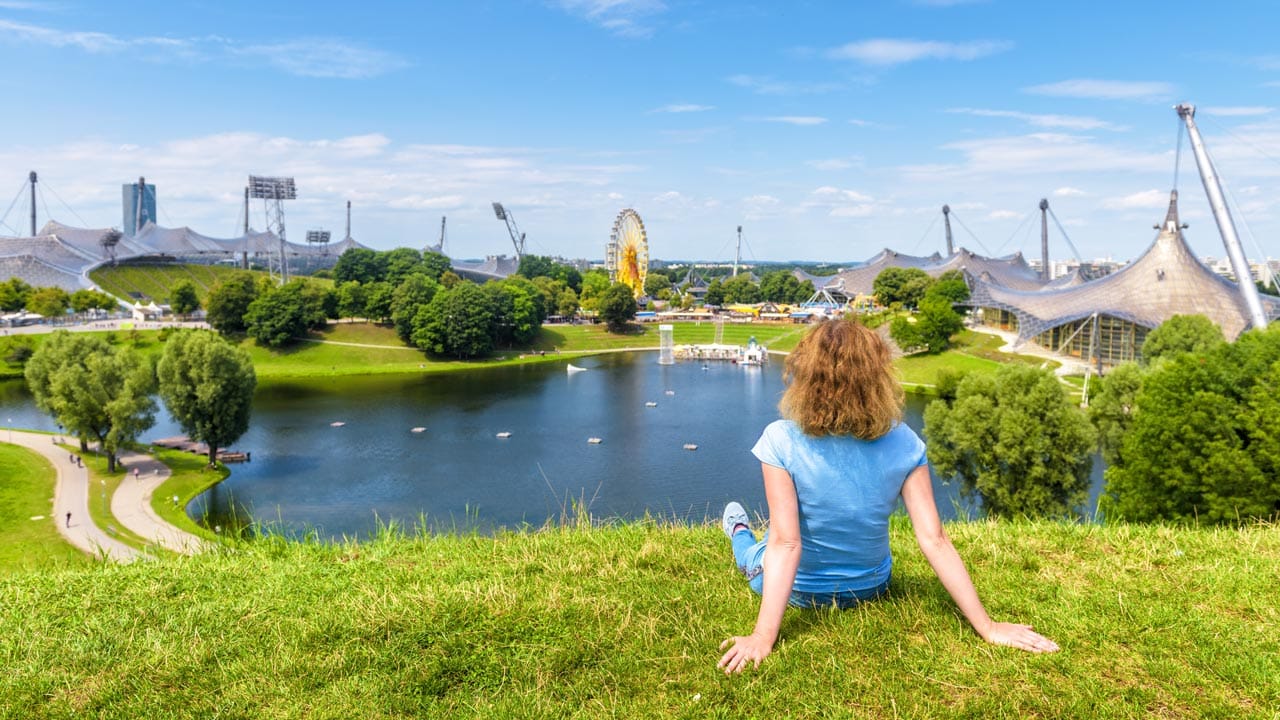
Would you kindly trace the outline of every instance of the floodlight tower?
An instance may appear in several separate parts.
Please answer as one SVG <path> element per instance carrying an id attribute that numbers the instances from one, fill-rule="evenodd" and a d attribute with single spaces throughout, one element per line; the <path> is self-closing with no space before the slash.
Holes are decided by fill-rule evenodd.
<path id="1" fill-rule="evenodd" d="M 525 251 L 525 234 L 520 232 L 512 214 L 504 208 L 502 204 L 498 202 L 493 202 L 492 205 L 497 219 L 504 221 L 511 237 L 514 246 L 517 263 L 520 261 Z"/>
<path id="2" fill-rule="evenodd" d="M 306 232 L 306 240 L 309 245 L 323 245 L 322 254 L 327 255 L 327 246 L 330 241 L 331 235 L 330 231 L 324 230 L 311 230 Z"/>
<path id="3" fill-rule="evenodd" d="M 1226 205 L 1217 173 L 1208 154 L 1194 120 L 1195 105 L 1179 104 L 1174 108 L 1186 125 L 1194 152 L 1199 172 L 1216 222 L 1236 276 L 1236 282 L 1255 329 L 1264 329 L 1267 325 L 1267 319 L 1240 240 L 1236 232 L 1232 218 Z"/>
<path id="4" fill-rule="evenodd" d="M 288 270 L 283 200 L 296 200 L 296 187 L 293 177 L 275 177 L 249 176 L 250 195 L 254 198 L 263 198 L 267 216 L 267 231 L 275 232 L 279 241 L 279 275 L 282 284 L 288 281 Z"/>

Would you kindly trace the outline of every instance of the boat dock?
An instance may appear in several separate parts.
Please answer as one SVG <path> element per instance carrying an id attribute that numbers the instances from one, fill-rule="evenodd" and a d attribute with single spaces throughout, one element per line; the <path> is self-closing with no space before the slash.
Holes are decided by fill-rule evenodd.
<path id="1" fill-rule="evenodd" d="M 187 452 L 198 455 L 207 456 L 209 449 L 207 444 L 193 441 L 185 436 L 176 436 L 172 437 L 152 440 L 150 445 Z M 217 451 L 217 459 L 224 463 L 232 463 L 247 462 L 251 460 L 251 453 L 225 449 Z"/>

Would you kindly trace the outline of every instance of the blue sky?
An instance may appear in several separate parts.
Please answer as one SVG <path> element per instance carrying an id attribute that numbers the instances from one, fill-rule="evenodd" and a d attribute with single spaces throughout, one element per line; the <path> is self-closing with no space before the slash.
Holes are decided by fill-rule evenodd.
<path id="1" fill-rule="evenodd" d="M 500 200 L 512 211 L 533 252 L 601 259 L 615 214 L 631 206 L 645 219 L 653 258 L 731 260 L 736 226 L 743 225 L 745 259 L 860 261 L 886 247 L 921 256 L 944 247 L 939 207 L 954 208 L 956 242 L 981 253 L 1039 252 L 1037 202 L 1045 196 L 1083 257 L 1132 258 L 1150 243 L 1173 184 L 1179 124 L 1171 105 L 1189 101 L 1235 204 L 1248 255 L 1280 256 L 1280 51 L 1273 36 L 1280 14 L 1272 2 L 1044 2 L 1028 0 L 910 0 L 764 3 L 661 0 L 529 0 L 454 2 L 103 2 L 0 0 L 0 90 L 9 102 L 0 120 L 0 193 L 16 193 L 31 169 L 39 171 L 49 214 L 66 224 L 121 225 L 120 184 L 144 175 L 158 187 L 160 221 L 220 237 L 237 234 L 246 175 L 295 175 L 300 198 L 286 207 L 291 240 L 320 227 L 343 235 L 345 201 L 354 202 L 353 237 L 378 249 L 433 243 L 447 214 L 450 254 L 464 258 L 509 251 L 511 243 L 489 204 Z M 1190 241 L 1203 256 L 1224 254 L 1186 141 L 1178 183 Z M 22 232 L 30 220 L 20 199 L 0 232 Z M 1072 254 L 1054 228 L 1051 253 Z M 266 224 L 260 202 L 250 212 L 255 228 Z"/>

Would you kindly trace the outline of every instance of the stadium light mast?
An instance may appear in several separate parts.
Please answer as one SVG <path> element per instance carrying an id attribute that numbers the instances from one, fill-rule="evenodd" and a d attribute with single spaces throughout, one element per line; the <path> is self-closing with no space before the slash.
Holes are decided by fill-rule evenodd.
<path id="1" fill-rule="evenodd" d="M 944 221 L 947 256 L 949 257 L 954 254 L 954 250 L 952 229 L 950 221 L 950 214 L 951 210 L 948 204 L 942 205 L 942 212 L 944 216 Z"/>
<path id="2" fill-rule="evenodd" d="M 263 199 L 267 214 L 267 230 L 275 232 L 279 241 L 279 273 L 282 285 L 287 282 L 289 274 L 288 266 L 283 201 L 296 199 L 296 187 L 293 177 L 267 177 L 250 175 L 249 180 L 250 195 L 254 198 Z"/>
<path id="3" fill-rule="evenodd" d="M 37 175 L 36 171 L 30 171 L 29 176 L 31 200 L 30 218 L 31 220 L 31 236 L 35 237 L 37 232 L 36 197 L 36 193 Z"/>
<path id="4" fill-rule="evenodd" d="M 1267 319 L 1245 255 L 1223 195 L 1219 178 L 1205 147 L 1194 120 L 1195 106 L 1186 103 L 1175 106 L 1176 112 L 1186 125 L 1194 152 L 1199 172 L 1223 241 L 1236 276 L 1236 282 L 1255 328 L 1262 329 L 1267 326 Z"/>
<path id="5" fill-rule="evenodd" d="M 1047 282 L 1052 279 L 1049 262 L 1047 213 L 1049 206 L 1047 199 L 1042 198 L 1039 203 L 1039 208 L 1041 212 L 1041 253 L 1042 263 L 1041 278 Z"/>
<path id="6" fill-rule="evenodd" d="M 323 230 L 309 230 L 306 234 L 306 242 L 310 245 L 322 245 L 322 254 L 327 256 L 328 244 L 331 238 L 331 231 Z"/>
<path id="7" fill-rule="evenodd" d="M 500 202 L 493 202 L 492 205 L 497 219 L 504 221 L 511 237 L 515 250 L 517 264 L 519 263 L 525 251 L 525 234 L 520 232 L 512 214 L 504 208 Z"/>

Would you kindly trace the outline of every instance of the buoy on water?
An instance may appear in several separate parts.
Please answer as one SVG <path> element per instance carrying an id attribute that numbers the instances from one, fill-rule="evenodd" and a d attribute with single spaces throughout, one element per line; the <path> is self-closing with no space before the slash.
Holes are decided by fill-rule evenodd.
<path id="1" fill-rule="evenodd" d="M 500 439 L 505 439 L 511 437 L 512 432 L 504 431 L 496 434 L 496 437 Z"/>

